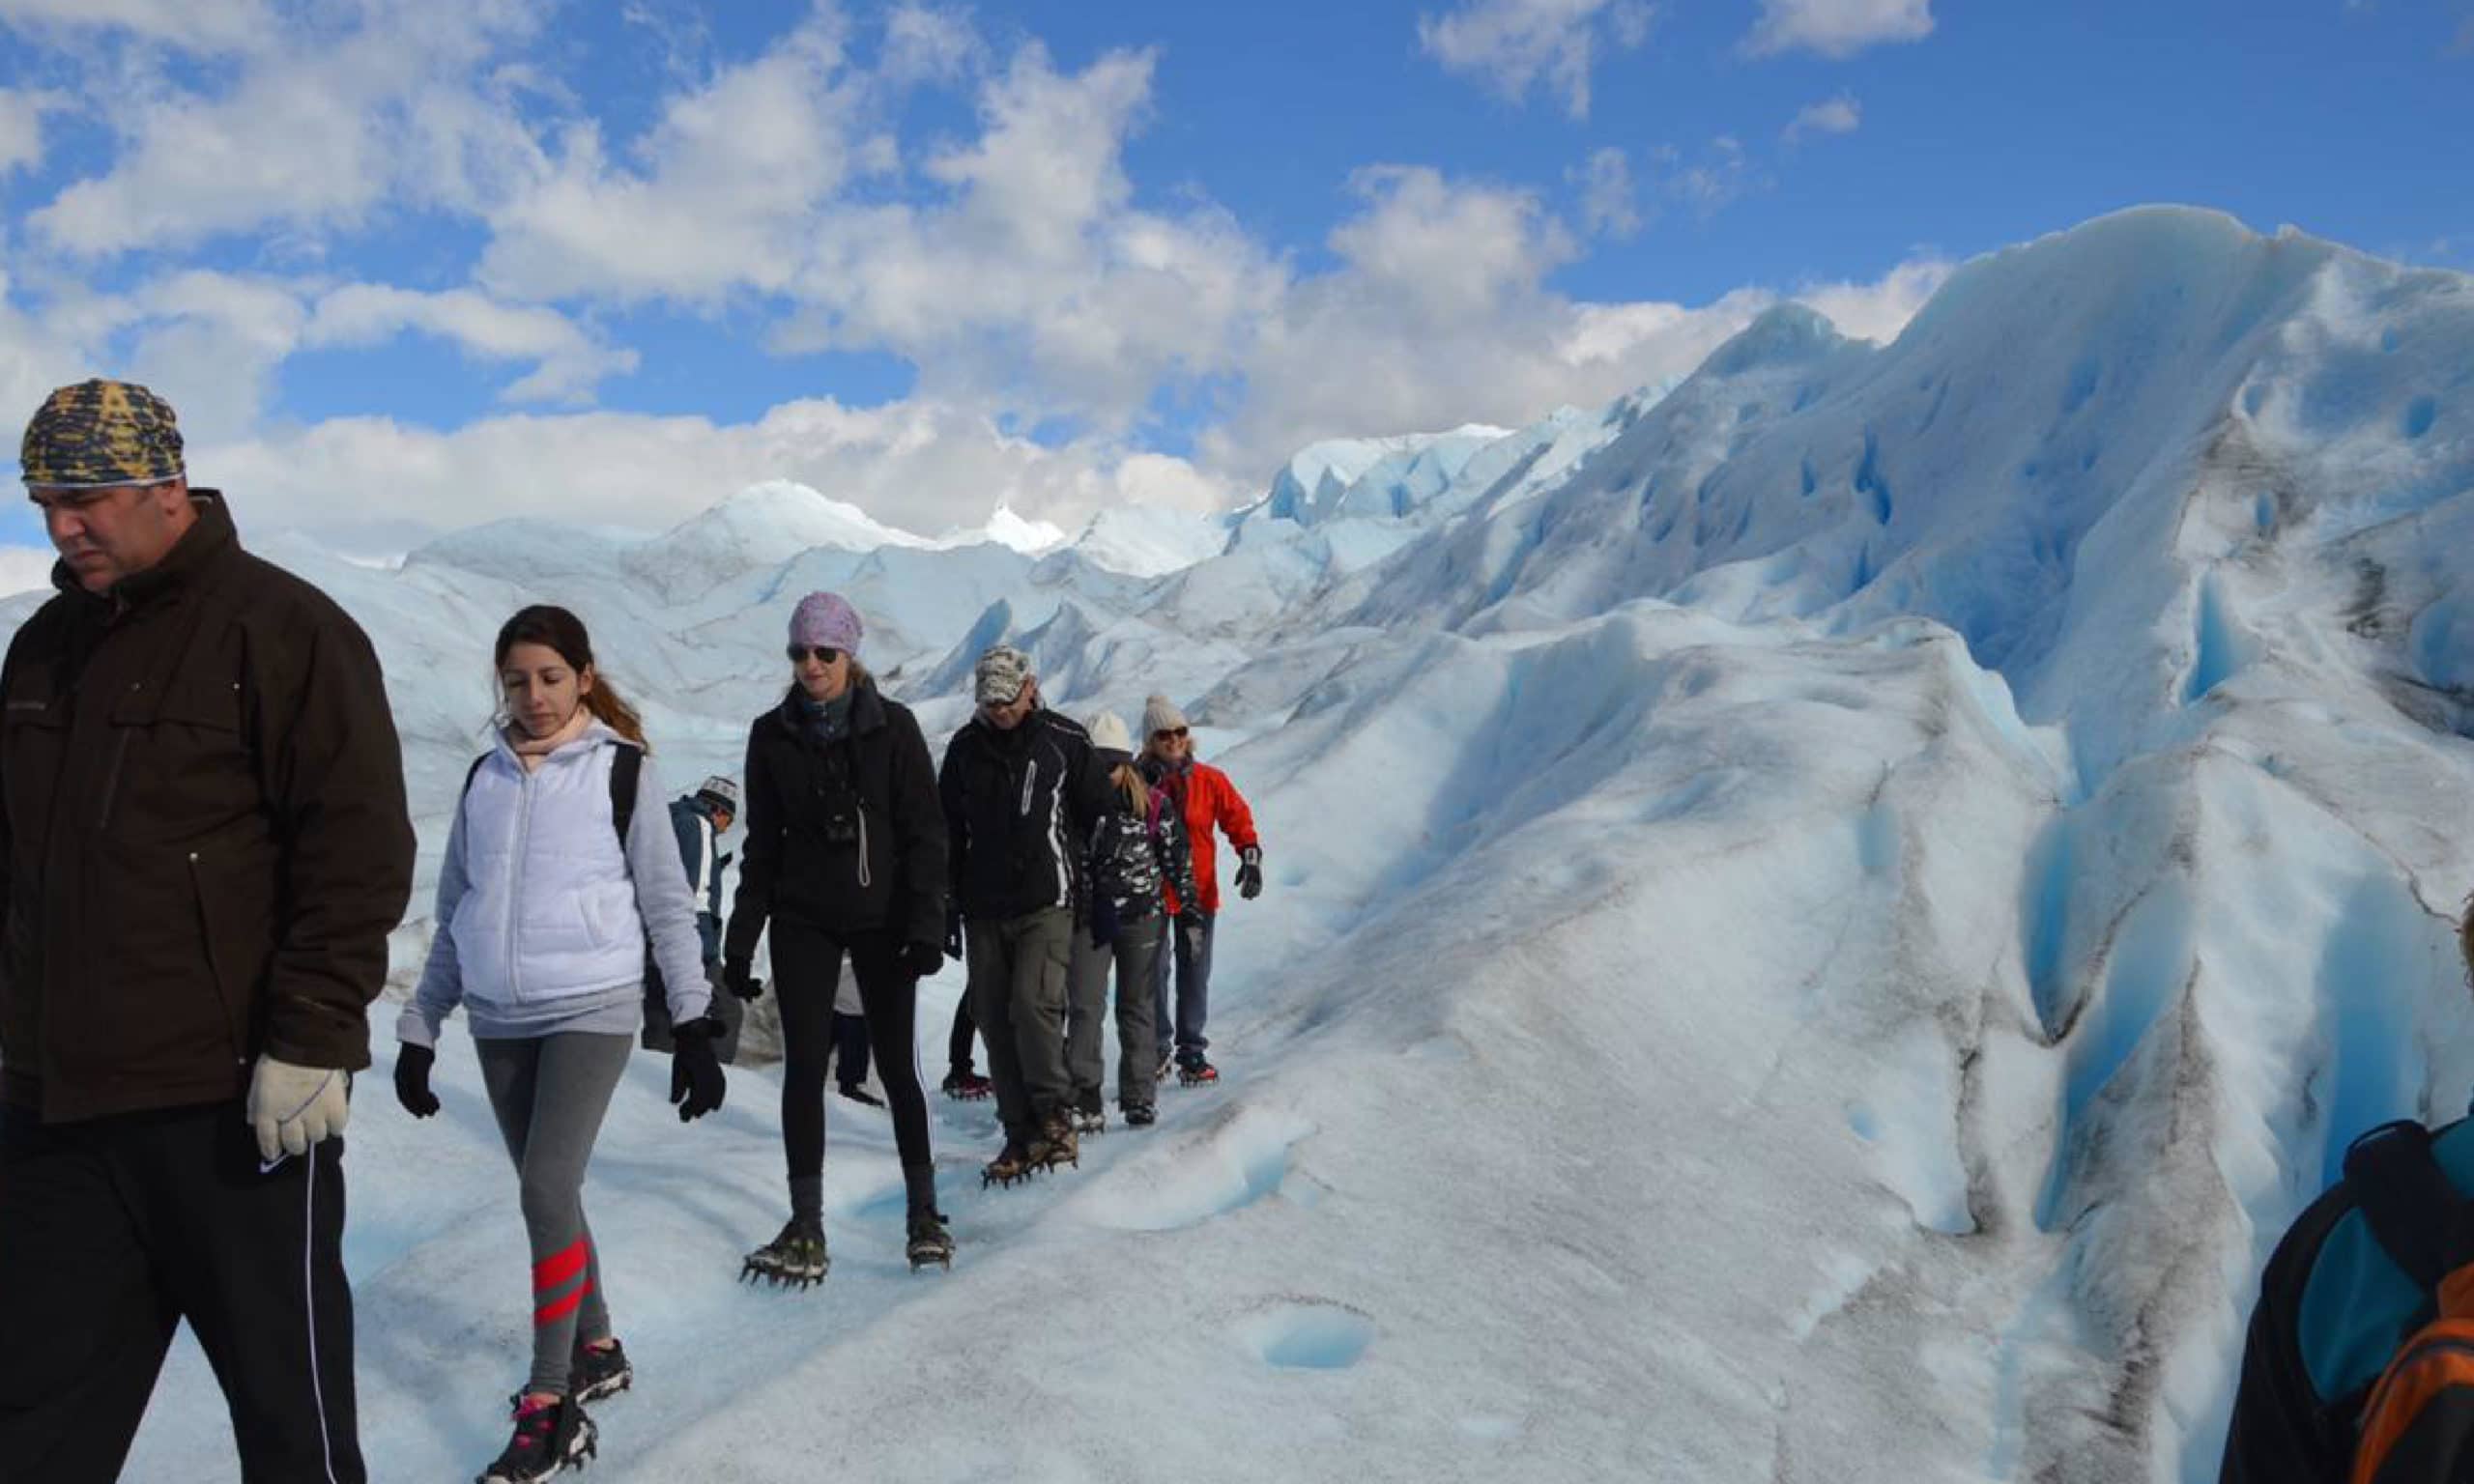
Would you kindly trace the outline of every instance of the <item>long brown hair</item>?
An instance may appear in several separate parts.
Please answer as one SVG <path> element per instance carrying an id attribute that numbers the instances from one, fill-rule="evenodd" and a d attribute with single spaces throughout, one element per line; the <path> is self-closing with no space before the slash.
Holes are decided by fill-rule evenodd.
<path id="1" fill-rule="evenodd" d="M 569 611 L 554 605 L 532 605 L 520 610 L 502 626 L 495 644 L 494 665 L 503 671 L 514 645 L 534 642 L 556 651 L 580 677 L 590 671 L 594 684 L 581 699 L 588 712 L 627 740 L 650 752 L 639 713 L 622 699 L 606 674 L 600 671 L 593 658 L 589 635 L 581 619 Z"/>

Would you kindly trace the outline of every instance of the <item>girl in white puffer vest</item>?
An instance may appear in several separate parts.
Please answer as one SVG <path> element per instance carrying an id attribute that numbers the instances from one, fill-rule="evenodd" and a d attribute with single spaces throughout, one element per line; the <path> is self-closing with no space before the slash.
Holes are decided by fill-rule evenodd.
<path id="1" fill-rule="evenodd" d="M 520 612 L 501 630 L 495 649 L 503 709 L 497 745 L 469 774 L 441 869 L 434 938 L 417 992 L 398 1021 L 397 1098 L 417 1118 L 439 1111 L 428 1082 L 442 1023 L 459 1003 L 467 1011 L 490 1103 L 518 1170 L 532 1260 L 533 1355 L 531 1378 L 516 1401 L 513 1438 L 479 1484 L 532 1484 L 593 1453 L 597 1432 L 582 1404 L 628 1387 L 633 1373 L 612 1331 L 597 1252 L 585 1219 L 580 1192 L 592 1146 L 641 1026 L 647 940 L 664 982 L 676 1038 L 672 1097 L 684 1122 L 719 1106 L 724 1092 L 693 899 L 637 717 L 595 668 L 584 625 L 566 610 L 539 605 Z"/>

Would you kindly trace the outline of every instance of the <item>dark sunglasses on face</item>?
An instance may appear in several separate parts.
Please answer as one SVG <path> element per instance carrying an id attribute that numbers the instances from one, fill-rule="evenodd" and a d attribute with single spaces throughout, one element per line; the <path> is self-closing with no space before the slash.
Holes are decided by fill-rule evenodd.
<path id="1" fill-rule="evenodd" d="M 820 664 L 830 665 L 841 659 L 842 651 L 832 646 L 809 646 L 791 643 L 787 649 L 788 657 L 792 664 L 801 663 L 812 653 Z"/>
<path id="2" fill-rule="evenodd" d="M 1158 730 L 1152 733 L 1154 741 L 1180 740 L 1189 736 L 1189 728 L 1182 727 Z"/>

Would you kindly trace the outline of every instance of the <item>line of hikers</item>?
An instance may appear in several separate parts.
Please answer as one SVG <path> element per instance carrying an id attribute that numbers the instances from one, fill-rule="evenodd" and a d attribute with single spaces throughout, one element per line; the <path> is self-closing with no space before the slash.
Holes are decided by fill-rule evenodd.
<path id="1" fill-rule="evenodd" d="M 0 1479 L 109 1480 L 119 1473 L 177 1325 L 188 1322 L 226 1393 L 247 1479 L 365 1481 L 358 1441 L 341 1164 L 351 1074 L 370 1065 L 366 1017 L 411 892 L 414 847 L 398 741 L 377 658 L 361 629 L 317 588 L 243 550 L 221 494 L 188 485 L 175 413 L 147 387 L 98 379 L 53 392 L 25 430 L 22 475 L 59 555 L 54 596 L 16 632 L 0 678 L 0 1311 L 16 1328 L 0 1347 Z M 790 1220 L 745 1260 L 745 1275 L 806 1287 L 828 1270 L 821 1204 L 827 1064 L 855 1091 L 854 1033 L 872 1052 L 906 1180 L 908 1258 L 950 1265 L 954 1243 L 937 1200 L 914 1033 L 917 983 L 956 956 L 968 965 L 946 1091 L 994 1097 L 1005 1135 L 983 1184 L 1078 1161 L 1078 1135 L 1103 1127 L 1101 1018 L 1114 972 L 1121 1116 L 1145 1127 L 1171 1061 L 1190 1084 L 1217 1077 L 1205 1054 L 1217 829 L 1239 850 L 1239 894 L 1261 892 L 1260 842 L 1226 775 L 1194 759 L 1187 721 L 1164 696 L 1147 702 L 1142 749 L 1112 714 L 1081 727 L 1044 706 L 1029 658 L 1001 644 L 978 658 L 971 716 L 934 767 L 918 721 L 861 664 L 862 619 L 841 596 L 817 592 L 790 615 L 786 695 L 751 725 L 743 785 L 717 776 L 665 809 L 640 718 L 596 662 L 585 625 L 562 608 L 528 606 L 499 631 L 492 746 L 467 770 L 440 869 L 430 954 L 396 1028 L 395 1094 L 416 1119 L 440 1111 L 431 1081 L 444 1022 L 461 1005 L 518 1185 L 532 1256 L 532 1358 L 508 1442 L 480 1484 L 542 1480 L 595 1450 L 586 1403 L 630 1385 L 581 1195 L 586 1166 L 627 1060 L 640 1042 L 672 1051 L 671 1099 L 683 1123 L 719 1108 L 762 941 L 781 1014 Z M 727 916 L 722 843 L 743 805 L 747 834 Z M 836 1015 L 847 956 L 860 1013 Z M 991 1078 L 970 1069 L 972 1027 L 984 1033 Z"/>

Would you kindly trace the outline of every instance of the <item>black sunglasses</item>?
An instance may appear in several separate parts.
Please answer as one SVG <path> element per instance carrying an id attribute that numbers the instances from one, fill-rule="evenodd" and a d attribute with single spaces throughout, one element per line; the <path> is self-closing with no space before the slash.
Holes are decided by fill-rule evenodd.
<path id="1" fill-rule="evenodd" d="M 791 663 L 797 664 L 803 662 L 811 653 L 820 664 L 829 665 L 837 662 L 842 656 L 843 651 L 833 646 L 810 646 L 793 643 L 788 646 L 786 651 Z"/>
<path id="2" fill-rule="evenodd" d="M 1172 728 L 1165 728 L 1154 731 L 1151 736 L 1156 740 L 1165 739 L 1183 739 L 1189 735 L 1189 728 L 1184 726 Z"/>

